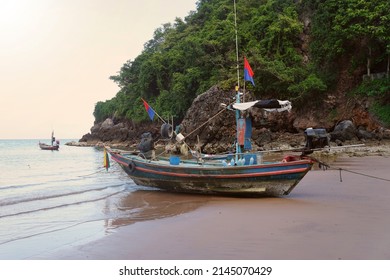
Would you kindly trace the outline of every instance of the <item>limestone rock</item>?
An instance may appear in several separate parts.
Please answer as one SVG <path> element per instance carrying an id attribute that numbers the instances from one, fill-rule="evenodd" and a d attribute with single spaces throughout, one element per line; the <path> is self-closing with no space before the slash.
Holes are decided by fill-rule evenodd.
<path id="1" fill-rule="evenodd" d="M 103 129 L 109 129 L 114 126 L 114 123 L 112 119 L 108 118 L 101 124 L 100 128 Z"/>

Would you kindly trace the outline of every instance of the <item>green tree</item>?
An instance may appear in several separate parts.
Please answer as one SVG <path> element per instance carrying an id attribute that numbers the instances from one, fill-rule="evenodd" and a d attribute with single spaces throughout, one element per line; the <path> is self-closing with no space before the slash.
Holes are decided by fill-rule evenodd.
<path id="1" fill-rule="evenodd" d="M 335 16 L 333 29 L 348 41 L 357 41 L 367 48 L 367 74 L 370 75 L 371 71 L 372 57 L 373 49 L 385 49 L 389 55 L 390 53 L 390 2 L 386 1 L 372 0 L 374 1 L 350 0 L 346 1 L 329 1 L 332 2 L 338 2 L 339 8 L 337 15 Z"/>
<path id="2" fill-rule="evenodd" d="M 361 48 L 367 49 L 366 53 L 367 63 L 367 73 L 370 74 L 371 70 L 373 53 L 384 53 L 388 56 L 390 53 L 390 23 L 390 2 L 382 0 L 365 1 L 359 0 L 348 0 L 344 1 L 334 0 L 326 1 L 313 1 L 316 9 L 316 15 L 314 19 L 312 51 L 319 65 L 328 65 L 335 62 L 336 58 L 348 52 L 356 53 Z"/>

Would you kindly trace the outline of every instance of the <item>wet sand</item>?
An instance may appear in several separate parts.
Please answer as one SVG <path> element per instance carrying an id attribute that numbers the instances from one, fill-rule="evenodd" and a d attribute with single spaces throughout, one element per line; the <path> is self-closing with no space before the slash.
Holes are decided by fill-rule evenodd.
<path id="1" fill-rule="evenodd" d="M 150 213 L 143 213 L 139 220 L 125 221 L 116 221 L 119 228 L 102 238 L 83 245 L 76 246 L 71 244 L 57 252 L 49 252 L 44 255 L 34 256 L 38 259 L 100 260 L 104 259 L 121 260 L 125 259 L 144 260 L 160 259 L 165 260 L 186 260 L 193 259 L 204 260 L 255 259 L 278 260 L 335 260 L 339 259 L 362 260 L 390 259 L 390 182 L 343 171 L 341 183 L 339 170 L 312 170 L 300 183 L 289 196 L 278 198 L 235 198 L 172 194 L 153 191 L 143 192 L 122 202 L 120 207 L 134 207 L 134 203 L 149 203 L 154 210 Z M 352 171 L 390 179 L 390 157 L 381 156 L 373 157 L 350 157 L 341 158 L 332 163 L 332 167 L 341 167 Z"/>

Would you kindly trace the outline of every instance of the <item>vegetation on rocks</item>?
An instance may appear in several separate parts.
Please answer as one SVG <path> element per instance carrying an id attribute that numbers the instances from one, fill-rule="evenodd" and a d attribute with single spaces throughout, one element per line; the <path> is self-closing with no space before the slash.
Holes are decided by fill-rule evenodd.
<path id="1" fill-rule="evenodd" d="M 390 45 L 390 2 L 386 0 L 363 1 L 359 0 L 308 0 L 304 1 L 288 0 L 237 0 L 237 17 L 241 75 L 244 55 L 254 71 L 255 87 L 246 83 L 247 88 L 255 98 L 271 98 L 288 99 L 292 101 L 296 119 L 303 115 L 304 120 L 315 119 L 313 123 L 328 126 L 334 125 L 343 118 L 349 118 L 342 105 L 352 99 L 372 99 L 367 110 L 384 125 L 390 125 L 390 88 L 389 83 Z M 198 0 L 196 11 L 192 11 L 185 19 L 177 18 L 174 23 L 167 23 L 156 29 L 153 38 L 146 42 L 142 53 L 133 60 L 126 61 L 117 74 L 109 78 L 121 88 L 111 100 L 97 102 L 94 112 L 95 123 L 103 122 L 107 118 L 120 119 L 133 124 L 148 121 L 148 116 L 142 104 L 142 97 L 163 117 L 173 116 L 177 123 L 181 122 L 196 97 L 217 85 L 222 90 L 231 90 L 237 82 L 233 0 Z M 296 129 L 309 124 L 298 119 L 294 121 Z M 378 78 L 373 73 L 385 73 Z M 317 108 L 315 115 L 309 108 Z M 365 83 L 362 75 L 368 75 Z"/>

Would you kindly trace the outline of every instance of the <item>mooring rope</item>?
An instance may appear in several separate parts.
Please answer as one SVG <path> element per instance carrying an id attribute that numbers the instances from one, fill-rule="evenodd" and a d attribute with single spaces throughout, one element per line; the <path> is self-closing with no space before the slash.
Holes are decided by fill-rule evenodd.
<path id="1" fill-rule="evenodd" d="M 104 167 L 100 167 L 100 170 L 97 171 L 93 173 L 85 175 L 79 175 L 76 177 L 82 177 L 80 178 L 87 177 L 100 173 L 101 173 L 104 171 L 102 170 L 106 168 Z"/>
<path id="2" fill-rule="evenodd" d="M 385 181 L 390 182 L 390 179 L 380 177 L 367 174 L 354 171 L 353 171 L 346 169 L 342 168 L 338 168 L 338 169 L 340 173 L 340 182 L 342 182 L 342 177 L 341 172 L 343 171 L 351 173 L 358 175 L 364 176 L 369 178 Z"/>
<path id="3" fill-rule="evenodd" d="M 354 174 L 370 178 L 383 181 L 390 182 L 390 179 L 380 177 L 367 174 L 350 170 L 348 169 L 338 167 L 333 167 L 328 164 L 317 159 L 313 157 L 308 157 L 315 161 L 319 163 L 320 168 L 325 169 L 323 170 L 327 169 L 338 170 L 339 172 L 340 182 L 342 182 L 342 171 L 348 172 Z"/>

